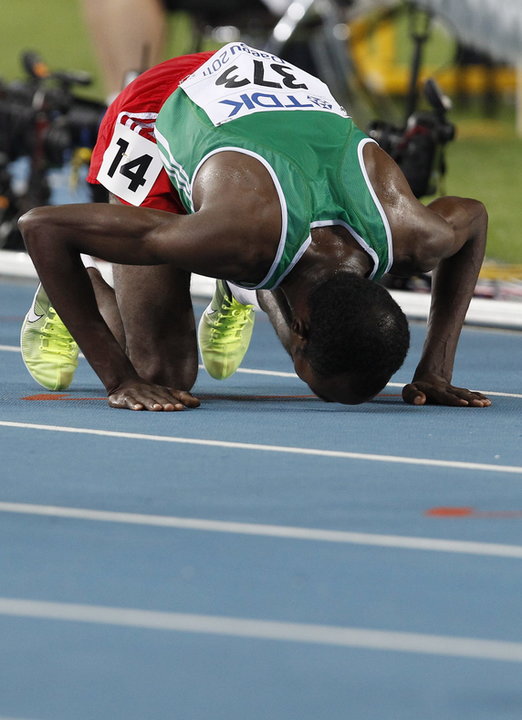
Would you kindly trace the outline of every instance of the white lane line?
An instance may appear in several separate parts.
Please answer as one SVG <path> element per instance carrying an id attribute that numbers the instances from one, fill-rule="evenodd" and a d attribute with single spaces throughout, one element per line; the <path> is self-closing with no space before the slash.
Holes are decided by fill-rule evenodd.
<path id="1" fill-rule="evenodd" d="M 335 458 L 436 467 L 477 471 L 489 471 L 499 473 L 522 474 L 522 466 L 499 465 L 458 461 L 449 461 L 425 458 L 415 458 L 398 456 L 307 448 L 226 441 L 135 433 L 86 428 L 48 425 L 7 421 L 0 421 L 0 426 L 23 429 L 100 436 L 110 438 L 141 440 L 145 441 L 247 450 L 254 451 Z"/>
<path id="2" fill-rule="evenodd" d="M 475 555 L 522 559 L 522 546 L 493 543 L 419 537 L 378 534 L 299 527 L 212 520 L 207 519 L 95 510 L 92 509 L 5 502 L 0 502 L 0 512 L 114 523 L 244 535 L 370 546 Z"/>
<path id="3" fill-rule="evenodd" d="M 259 369 L 238 368 L 237 373 L 249 374 L 265 376 L 292 378 L 297 378 L 295 372 L 276 371 Z M 480 390 L 481 394 L 503 397 L 522 398 L 522 394 L 512 393 L 507 393 L 495 391 Z M 16 352 L 20 352 L 20 346 L 14 346 L 0 345 L 0 351 Z M 402 383 L 390 382 L 387 387 L 403 388 L 406 382 Z M 200 364 L 198 369 L 204 369 L 204 365 Z M 80 352 L 80 357 L 84 357 L 83 356 Z"/>
<path id="4" fill-rule="evenodd" d="M 276 371 L 256 369 L 238 368 L 239 369 L 235 372 L 247 374 L 262 375 L 278 377 L 294 378 L 295 380 L 298 377 L 295 372 L 290 372 Z M 205 367 L 202 364 L 200 367 L 201 368 Z"/>
<path id="5" fill-rule="evenodd" d="M 363 628 L 286 622 L 170 612 L 164 612 L 105 606 L 37 601 L 0 597 L 0 615 L 50 620 L 89 623 L 154 630 L 209 634 L 242 638 L 360 648 L 385 651 L 405 652 L 509 662 L 522 662 L 522 643 L 490 640 L 486 639 L 376 630 Z"/>

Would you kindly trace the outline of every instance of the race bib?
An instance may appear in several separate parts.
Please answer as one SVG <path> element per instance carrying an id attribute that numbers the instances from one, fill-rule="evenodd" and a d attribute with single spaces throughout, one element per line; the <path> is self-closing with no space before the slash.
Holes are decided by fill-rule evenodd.
<path id="1" fill-rule="evenodd" d="M 110 192 L 125 201 L 135 206 L 139 206 L 145 199 L 151 190 L 163 166 L 156 144 L 127 127 L 117 123 L 111 141 L 104 154 L 103 161 L 96 179 Z"/>
<path id="2" fill-rule="evenodd" d="M 332 113 L 348 118 L 346 111 L 332 96 L 326 84 L 314 76 L 271 54 L 251 48 L 243 43 L 230 43 L 214 54 L 208 61 L 182 82 L 180 86 L 194 103 L 201 107 L 215 126 L 255 113 L 274 111 L 312 110 Z"/>

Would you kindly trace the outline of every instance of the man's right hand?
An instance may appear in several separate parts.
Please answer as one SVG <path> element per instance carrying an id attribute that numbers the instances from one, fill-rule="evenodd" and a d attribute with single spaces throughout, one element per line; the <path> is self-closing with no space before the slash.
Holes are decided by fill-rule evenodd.
<path id="1" fill-rule="evenodd" d="M 138 411 L 142 410 L 171 412 L 183 410 L 187 408 L 197 408 L 200 404 L 200 400 L 187 391 L 178 390 L 137 380 L 122 385 L 109 393 L 108 398 L 109 405 L 114 408 L 127 409 Z"/>

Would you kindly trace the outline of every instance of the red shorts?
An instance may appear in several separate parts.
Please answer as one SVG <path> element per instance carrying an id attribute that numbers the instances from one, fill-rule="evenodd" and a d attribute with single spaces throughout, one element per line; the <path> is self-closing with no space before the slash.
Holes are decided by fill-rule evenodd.
<path id="1" fill-rule="evenodd" d="M 87 182 L 104 185 L 123 203 L 158 209 L 180 214 L 186 213 L 177 194 L 160 162 L 159 153 L 149 143 L 155 143 L 154 130 L 156 118 L 163 104 L 183 80 L 215 53 L 206 52 L 170 59 L 144 72 L 125 88 L 108 108 L 101 123 L 96 144 L 93 151 L 87 178 Z M 127 158 L 125 137 L 133 137 L 133 132 L 145 139 L 135 141 L 140 144 L 136 159 L 124 162 Z M 115 179 L 120 183 L 115 185 Z"/>

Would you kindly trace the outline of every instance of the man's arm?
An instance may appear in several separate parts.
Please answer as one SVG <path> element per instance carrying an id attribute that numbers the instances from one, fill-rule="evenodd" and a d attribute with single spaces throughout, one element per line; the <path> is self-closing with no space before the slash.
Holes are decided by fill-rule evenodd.
<path id="1" fill-rule="evenodd" d="M 40 278 L 54 306 L 107 390 L 111 406 L 142 410 L 177 410 L 198 405 L 199 401 L 189 393 L 147 383 L 141 379 L 99 313 L 91 283 L 79 257 L 80 251 L 128 263 L 151 264 L 156 261 L 156 252 L 142 246 L 138 236 L 147 229 L 142 222 L 132 223 L 133 209 L 104 205 L 71 206 L 41 208 L 28 212 L 20 221 L 21 231 Z M 145 220 L 150 227 L 153 214 Z M 111 219 L 107 222 L 102 221 L 104 215 Z M 122 218 L 128 220 L 121 229 Z M 161 213 L 169 218 L 171 214 Z"/>
<path id="2" fill-rule="evenodd" d="M 403 397 L 406 402 L 418 405 L 430 403 L 460 406 L 486 407 L 491 404 L 490 400 L 480 393 L 452 386 L 451 381 L 457 345 L 468 307 L 473 294 L 485 251 L 487 227 L 487 214 L 483 205 L 476 200 L 449 197 L 436 199 L 427 207 L 445 222 L 450 232 L 441 232 L 434 234 L 423 250 L 419 250 L 419 256 L 425 256 L 420 262 L 425 269 L 434 263 L 434 259 L 437 255 L 440 259 L 433 269 L 432 297 L 426 338 L 421 357 L 412 382 L 403 388 Z"/>
<path id="3" fill-rule="evenodd" d="M 487 224 L 487 214 L 483 204 L 475 200 L 452 197 L 439 198 L 426 207 L 415 198 L 405 177 L 395 162 L 375 143 L 367 143 L 364 149 L 364 160 L 371 182 L 384 208 L 392 231 L 394 260 L 390 273 L 403 277 L 433 270 L 432 300 L 428 325 L 428 331 L 421 358 L 412 382 L 403 389 L 403 397 L 406 402 L 421 405 L 429 402 L 442 404 L 484 407 L 491 404 L 482 394 L 451 386 L 451 381 L 456 348 L 469 304 L 472 297 L 485 251 Z"/>

